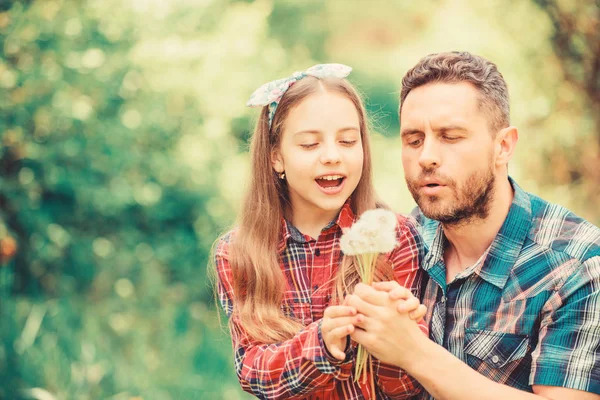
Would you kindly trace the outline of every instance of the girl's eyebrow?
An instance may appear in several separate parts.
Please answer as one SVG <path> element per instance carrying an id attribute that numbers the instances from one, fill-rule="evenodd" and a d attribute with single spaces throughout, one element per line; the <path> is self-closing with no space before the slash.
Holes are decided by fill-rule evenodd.
<path id="1" fill-rule="evenodd" d="M 307 134 L 305 133 L 312 134 L 320 134 L 323 132 L 322 131 L 314 129 L 303 129 L 294 133 L 293 136 L 295 136 L 301 134 Z M 337 133 L 354 130 L 355 131 L 360 131 L 359 127 L 353 126 L 347 126 L 349 127 L 345 127 L 338 129 Z"/>
<path id="2" fill-rule="evenodd" d="M 354 126 L 348 126 L 350 127 L 345 127 L 338 130 L 338 133 L 348 131 L 352 131 L 352 130 L 360 132 L 359 131 L 361 130 L 358 127 Z"/>
<path id="3" fill-rule="evenodd" d="M 298 131 L 293 134 L 293 136 L 296 136 L 302 134 L 320 134 L 321 132 L 322 131 L 311 129 L 305 129 Z"/>

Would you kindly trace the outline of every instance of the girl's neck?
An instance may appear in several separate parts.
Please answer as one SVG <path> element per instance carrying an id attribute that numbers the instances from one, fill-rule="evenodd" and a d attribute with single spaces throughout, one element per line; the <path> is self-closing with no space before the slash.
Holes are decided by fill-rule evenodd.
<path id="1" fill-rule="evenodd" d="M 314 210 L 304 210 L 294 209 L 292 213 L 291 223 L 301 232 L 317 240 L 321 232 L 338 214 L 341 209 L 331 210 L 322 210 L 318 212 Z"/>

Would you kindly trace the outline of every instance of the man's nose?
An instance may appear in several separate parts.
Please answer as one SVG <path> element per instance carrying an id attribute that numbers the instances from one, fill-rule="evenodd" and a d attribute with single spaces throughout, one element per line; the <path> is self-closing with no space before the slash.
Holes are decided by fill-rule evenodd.
<path id="1" fill-rule="evenodd" d="M 424 141 L 419 157 L 419 162 L 420 166 L 424 169 L 429 169 L 438 167 L 441 163 L 441 159 L 439 145 L 435 140 L 427 138 Z"/>

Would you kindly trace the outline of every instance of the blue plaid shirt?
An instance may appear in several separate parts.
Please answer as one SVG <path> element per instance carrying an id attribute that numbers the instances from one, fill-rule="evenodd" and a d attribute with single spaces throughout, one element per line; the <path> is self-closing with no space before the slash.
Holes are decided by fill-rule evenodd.
<path id="1" fill-rule="evenodd" d="M 422 267 L 426 272 L 422 288 L 422 301 L 428 308 L 426 320 L 430 326 L 430 337 L 472 368 L 491 380 L 530 392 L 533 384 L 565 387 L 600 394 L 600 229 L 560 206 L 552 204 L 522 190 L 513 180 L 509 178 L 514 190 L 514 199 L 506 219 L 494 241 L 479 262 L 457 275 L 452 282 L 446 284 L 446 270 L 443 255 L 446 240 L 439 222 L 428 219 L 416 209 L 414 213 L 427 250 Z"/>

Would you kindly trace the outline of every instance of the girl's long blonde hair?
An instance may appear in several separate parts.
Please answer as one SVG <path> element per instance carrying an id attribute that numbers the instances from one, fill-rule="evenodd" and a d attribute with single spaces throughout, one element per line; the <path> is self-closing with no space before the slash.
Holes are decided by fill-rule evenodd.
<path id="1" fill-rule="evenodd" d="M 280 265 L 278 246 L 281 239 L 282 218 L 291 219 L 291 206 L 286 182 L 278 177 L 272 166 L 271 155 L 274 150 L 278 149 L 285 122 L 290 110 L 312 94 L 319 92 L 337 93 L 347 97 L 355 106 L 359 117 L 360 131 L 364 157 L 361 179 L 351 196 L 351 206 L 356 216 L 360 216 L 364 211 L 378 207 L 372 181 L 372 164 L 368 125 L 364 105 L 355 88 L 345 79 L 305 77 L 289 88 L 280 101 L 270 129 L 268 121 L 268 106 L 264 107 L 256 124 L 250 147 L 251 161 L 251 181 L 245 196 L 237 224 L 238 228 L 230 243 L 229 260 L 233 276 L 234 304 L 232 317 L 236 317 L 250 337 L 262 343 L 277 343 L 293 337 L 302 327 L 298 322 L 285 316 L 280 308 L 286 285 Z M 350 257 L 345 257 L 335 279 L 336 296 L 356 284 L 358 274 Z"/>

